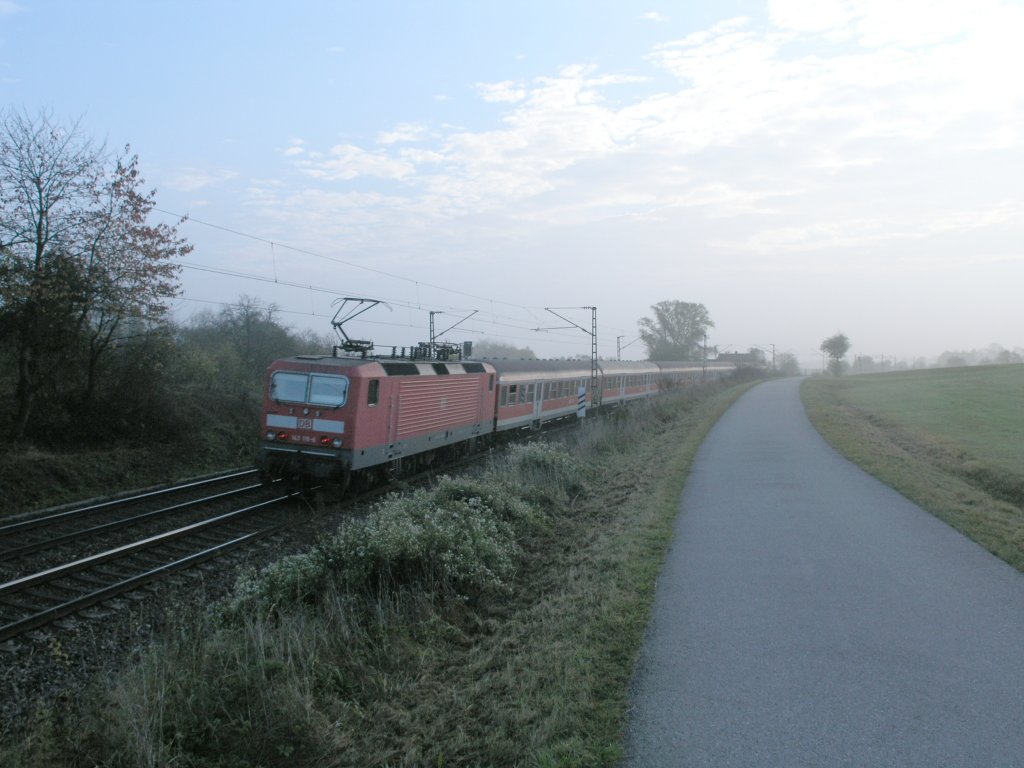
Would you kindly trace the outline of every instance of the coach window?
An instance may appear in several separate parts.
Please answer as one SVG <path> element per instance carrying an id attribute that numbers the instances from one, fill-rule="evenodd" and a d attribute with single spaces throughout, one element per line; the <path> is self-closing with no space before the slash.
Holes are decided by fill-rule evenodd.
<path id="1" fill-rule="evenodd" d="M 376 406 L 379 401 L 379 395 L 380 379 L 373 379 L 369 381 L 368 394 L 368 401 L 367 399 L 368 406 Z"/>

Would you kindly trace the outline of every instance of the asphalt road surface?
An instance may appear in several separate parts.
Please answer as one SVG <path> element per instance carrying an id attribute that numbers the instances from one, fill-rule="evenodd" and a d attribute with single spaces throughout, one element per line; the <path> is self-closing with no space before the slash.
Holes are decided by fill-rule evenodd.
<path id="1" fill-rule="evenodd" d="M 809 424 L 799 400 L 797 379 L 763 383 L 743 396 L 716 425 L 700 449 L 682 499 L 672 547 L 659 582 L 653 616 L 636 674 L 626 744 L 627 766 L 1024 766 L 1024 576 L 836 454 Z"/>

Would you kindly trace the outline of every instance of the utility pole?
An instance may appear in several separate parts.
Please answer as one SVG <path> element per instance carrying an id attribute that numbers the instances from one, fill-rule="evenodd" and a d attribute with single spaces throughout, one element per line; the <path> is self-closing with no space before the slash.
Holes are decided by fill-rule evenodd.
<path id="1" fill-rule="evenodd" d="M 591 339 L 591 379 L 590 383 L 591 405 L 595 409 L 600 406 L 601 396 L 599 385 L 597 350 L 597 306 L 587 306 L 583 307 L 566 307 L 552 308 L 546 306 L 545 310 L 571 325 L 552 328 L 536 328 L 535 331 L 557 330 L 566 329 L 574 327 L 590 335 Z M 565 310 L 574 309 L 590 310 L 592 315 L 591 329 L 589 331 L 584 327 L 555 311 L 557 309 Z"/>
<path id="2" fill-rule="evenodd" d="M 776 345 L 773 343 L 766 345 L 771 347 L 772 360 L 771 364 L 773 373 L 776 369 Z M 764 352 L 769 351 L 763 347 L 765 346 L 754 344 L 751 349 L 756 349 Z"/>
<path id="3" fill-rule="evenodd" d="M 443 314 L 443 312 L 437 311 L 429 311 L 429 355 L 432 360 L 435 356 L 435 321 L 434 319 L 436 314 Z"/>
<path id="4" fill-rule="evenodd" d="M 617 350 L 617 360 L 621 361 L 621 354 L 622 350 L 627 348 L 644 337 L 639 336 L 624 345 L 621 344 L 621 339 L 626 338 L 625 336 L 616 336 Z"/>
<path id="5" fill-rule="evenodd" d="M 705 332 L 703 336 L 702 363 L 702 380 L 706 379 L 707 351 L 707 333 Z"/>

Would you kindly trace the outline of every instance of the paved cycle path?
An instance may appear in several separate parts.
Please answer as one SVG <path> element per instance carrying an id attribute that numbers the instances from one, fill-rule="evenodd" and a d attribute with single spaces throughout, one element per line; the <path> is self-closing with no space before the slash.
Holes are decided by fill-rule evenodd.
<path id="1" fill-rule="evenodd" d="M 701 446 L 683 496 L 672 547 L 659 582 L 653 616 L 635 678 L 626 747 L 629 766 L 1024 766 L 1024 576 L 836 454 L 810 426 L 798 397 L 799 380 L 768 382 L 749 391 L 726 413 Z"/>

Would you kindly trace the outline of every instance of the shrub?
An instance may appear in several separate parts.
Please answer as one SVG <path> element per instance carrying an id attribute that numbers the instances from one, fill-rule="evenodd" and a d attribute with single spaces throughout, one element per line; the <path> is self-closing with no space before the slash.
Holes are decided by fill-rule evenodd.
<path id="1" fill-rule="evenodd" d="M 405 586 L 420 585 L 448 594 L 467 595 L 501 587 L 513 571 L 518 550 L 512 526 L 497 516 L 480 498 L 444 498 L 434 492 L 420 490 L 406 496 L 391 495 L 365 518 L 346 524 L 325 546 L 325 556 L 343 584 L 350 589 L 390 592 Z"/>
<path id="2" fill-rule="evenodd" d="M 404 497 L 393 493 L 363 518 L 352 520 L 314 549 L 306 553 L 285 557 L 258 572 L 249 572 L 237 581 L 234 597 L 225 611 L 231 617 L 253 610 L 268 612 L 295 605 L 316 605 L 332 592 L 388 594 L 410 587 L 420 587 L 434 593 L 467 597 L 504 587 L 505 580 L 512 574 L 519 551 L 513 521 L 523 527 L 532 523 L 535 514 L 528 506 L 505 490 L 472 481 L 454 481 L 444 477 L 438 489 L 431 491 L 420 490 Z M 486 500 L 471 492 L 480 489 Z M 496 513 L 488 502 L 493 502 L 500 510 Z"/>
<path id="3" fill-rule="evenodd" d="M 487 479 L 442 476 L 433 492 L 440 503 L 444 504 L 457 501 L 467 502 L 472 499 L 479 499 L 499 519 L 510 523 L 518 533 L 532 532 L 542 526 L 545 518 L 544 513 L 521 497 L 516 488 L 495 477 Z"/>
<path id="4" fill-rule="evenodd" d="M 568 451 L 565 446 L 550 443 L 534 442 L 514 445 L 509 449 L 506 471 L 512 473 L 514 481 L 518 487 L 524 485 L 540 492 L 542 496 L 550 498 L 552 491 L 567 498 L 578 494 L 586 488 L 586 466 Z"/>
<path id="5" fill-rule="evenodd" d="M 250 571 L 242 575 L 236 583 L 233 601 L 229 607 L 231 613 L 243 608 L 254 608 L 264 612 L 271 611 L 278 607 L 300 604 L 315 604 L 331 585 L 332 577 L 327 560 L 322 550 L 314 549 L 307 552 L 283 557 L 258 572 Z"/>

